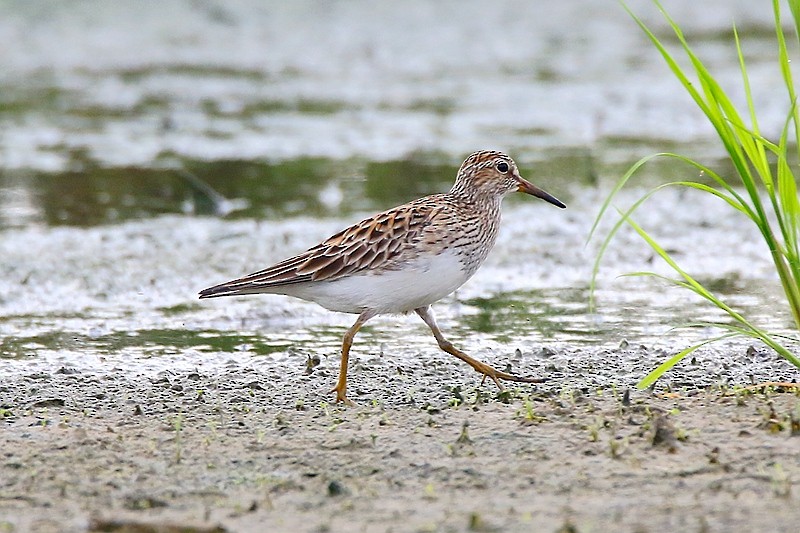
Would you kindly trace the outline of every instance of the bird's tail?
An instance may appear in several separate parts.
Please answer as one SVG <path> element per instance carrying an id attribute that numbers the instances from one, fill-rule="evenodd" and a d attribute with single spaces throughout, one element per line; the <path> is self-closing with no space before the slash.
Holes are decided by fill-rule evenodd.
<path id="1" fill-rule="evenodd" d="M 199 292 L 199 298 L 202 299 L 226 296 L 230 296 L 269 292 L 261 285 L 239 279 L 227 282 L 210 287 Z"/>

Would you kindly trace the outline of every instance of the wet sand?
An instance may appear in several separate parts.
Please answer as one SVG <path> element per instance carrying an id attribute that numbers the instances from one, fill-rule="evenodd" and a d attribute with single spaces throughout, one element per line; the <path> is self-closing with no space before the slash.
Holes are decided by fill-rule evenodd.
<path id="1" fill-rule="evenodd" d="M 448 357 L 425 354 L 421 359 L 398 364 L 387 356 L 356 360 L 351 386 L 359 405 L 351 408 L 327 404 L 335 373 L 327 361 L 308 375 L 303 358 L 257 371 L 234 366 L 226 373 L 174 372 L 151 378 L 126 374 L 101 376 L 84 373 L 31 374 L 4 381 L 0 388 L 3 422 L 0 438 L 0 525 L 3 531 L 124 531 L 128 532 L 173 531 L 548 531 L 552 532 L 794 530 L 800 518 L 798 501 L 800 400 L 797 390 L 734 389 L 686 390 L 663 394 L 608 388 L 560 388 L 557 383 L 513 388 L 499 396 L 493 386 L 478 387 L 478 376 Z"/>

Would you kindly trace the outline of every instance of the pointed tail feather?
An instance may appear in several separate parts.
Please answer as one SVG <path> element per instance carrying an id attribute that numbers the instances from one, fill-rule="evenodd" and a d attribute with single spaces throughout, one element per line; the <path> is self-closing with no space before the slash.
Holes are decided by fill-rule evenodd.
<path id="1" fill-rule="evenodd" d="M 234 285 L 230 283 L 225 283 L 204 289 L 199 292 L 199 298 L 201 299 L 225 296 L 229 296 L 239 294 L 239 290 L 241 286 Z"/>
<path id="2" fill-rule="evenodd" d="M 207 288 L 199 292 L 199 298 L 202 299 L 226 296 L 246 295 L 251 294 L 268 293 L 281 292 L 275 288 L 284 284 L 273 284 L 252 282 L 244 278 L 231 281 Z"/>
<path id="3" fill-rule="evenodd" d="M 311 274 L 298 275 L 293 268 L 287 268 L 284 264 L 279 264 L 266 270 L 261 271 L 233 280 L 207 288 L 199 292 L 199 299 L 218 297 L 265 293 L 284 293 L 280 288 L 311 280 Z"/>

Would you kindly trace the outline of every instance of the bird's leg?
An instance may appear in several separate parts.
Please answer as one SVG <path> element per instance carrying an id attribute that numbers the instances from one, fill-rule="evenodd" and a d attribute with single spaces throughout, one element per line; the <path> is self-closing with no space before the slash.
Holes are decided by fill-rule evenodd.
<path id="1" fill-rule="evenodd" d="M 360 329 L 370 318 L 374 317 L 376 313 L 371 310 L 365 310 L 359 316 L 354 324 L 345 334 L 343 339 L 341 361 L 339 377 L 336 385 L 330 392 L 336 392 L 336 403 L 342 402 L 348 405 L 353 405 L 355 404 L 346 397 L 348 358 L 349 360 L 349 352 L 356 334 Z"/>
<path id="2" fill-rule="evenodd" d="M 415 311 L 430 328 L 440 348 L 444 351 L 460 359 L 470 365 L 476 371 L 484 375 L 481 386 L 487 377 L 493 380 L 500 390 L 504 390 L 500 380 L 530 383 L 540 383 L 546 379 L 521 377 L 506 373 L 495 369 L 491 366 L 475 359 L 462 352 L 453 346 L 453 344 L 444 337 L 436 322 L 434 314 L 430 306 L 415 309 Z"/>

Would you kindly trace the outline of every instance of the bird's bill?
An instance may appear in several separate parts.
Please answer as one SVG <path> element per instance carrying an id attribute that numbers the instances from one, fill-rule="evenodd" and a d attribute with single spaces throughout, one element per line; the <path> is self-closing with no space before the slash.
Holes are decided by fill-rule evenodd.
<path id="1" fill-rule="evenodd" d="M 518 177 L 519 184 L 518 191 L 540 198 L 560 208 L 566 208 L 565 204 L 545 191 L 535 186 L 526 180 Z"/>

